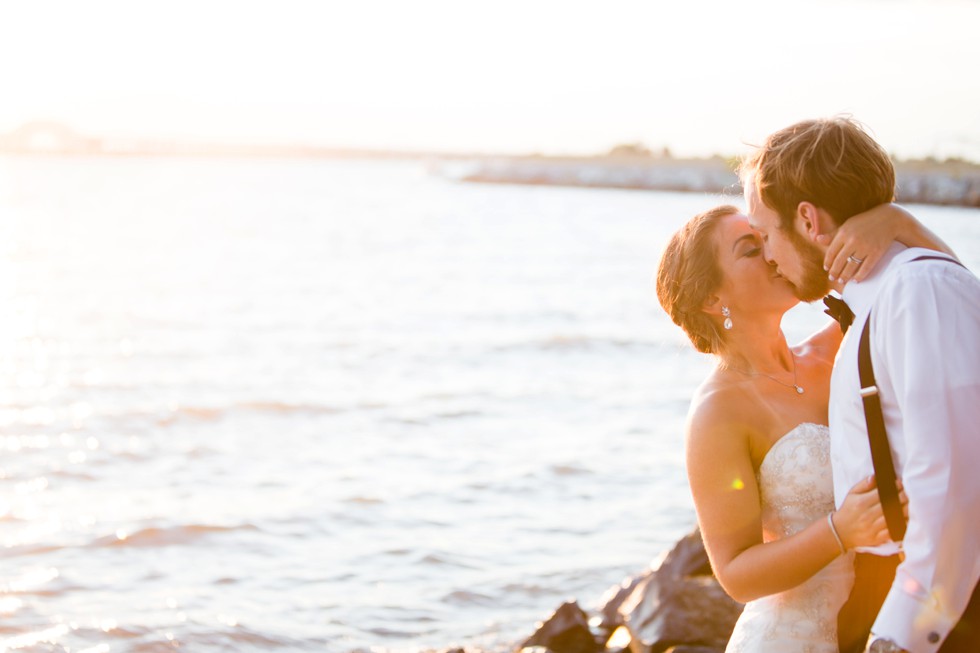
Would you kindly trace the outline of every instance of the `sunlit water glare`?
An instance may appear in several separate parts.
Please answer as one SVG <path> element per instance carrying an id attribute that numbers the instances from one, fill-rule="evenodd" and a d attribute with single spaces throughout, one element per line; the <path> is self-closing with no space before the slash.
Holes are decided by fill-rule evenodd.
<path id="1" fill-rule="evenodd" d="M 689 216 L 722 200 L 710 196 L 557 188 L 463 185 L 429 176 L 419 163 L 141 159 L 110 160 L 0 159 L 0 412 L 0 649 L 70 651 L 346 651 L 376 647 L 399 650 L 460 645 L 506 649 L 568 597 L 592 608 L 604 590 L 645 565 L 694 523 L 680 448 L 688 397 L 709 366 L 656 306 L 651 272 L 668 235 Z M 980 211 L 913 206 L 930 225 L 955 245 L 974 269 L 980 268 Z M 802 307 L 789 314 L 787 330 L 797 338 L 825 319 L 815 307 Z"/>

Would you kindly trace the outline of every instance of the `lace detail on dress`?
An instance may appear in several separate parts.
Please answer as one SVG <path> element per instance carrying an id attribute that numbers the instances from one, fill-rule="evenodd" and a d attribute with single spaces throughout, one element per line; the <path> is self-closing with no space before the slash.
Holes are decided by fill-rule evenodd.
<path id="1" fill-rule="evenodd" d="M 837 653 L 837 613 L 848 597 L 853 581 L 852 558 L 849 554 L 836 559 L 804 583 L 790 590 L 747 603 L 733 633 L 725 653 Z M 827 426 L 805 423 L 797 426 L 774 444 L 763 460 L 757 473 L 761 504 L 764 541 L 768 542 L 796 533 L 834 509 L 833 489 L 829 452 L 829 432 Z"/>

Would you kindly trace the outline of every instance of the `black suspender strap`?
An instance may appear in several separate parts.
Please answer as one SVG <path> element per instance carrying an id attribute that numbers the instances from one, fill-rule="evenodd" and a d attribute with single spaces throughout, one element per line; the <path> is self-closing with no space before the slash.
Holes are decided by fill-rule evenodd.
<path id="1" fill-rule="evenodd" d="M 907 525 L 899 499 L 898 494 L 894 464 L 886 432 L 878 389 L 876 383 L 870 349 L 870 333 L 871 315 L 869 314 L 862 331 L 859 344 L 858 357 L 859 377 L 873 465 L 875 471 L 876 483 L 886 522 L 892 540 L 898 542 L 903 539 Z M 908 261 L 942 260 L 961 265 L 958 261 L 941 256 L 923 256 Z"/>
<path id="2" fill-rule="evenodd" d="M 893 461 L 886 431 L 870 353 L 870 315 L 862 330 L 858 354 L 859 375 L 861 388 L 860 392 L 863 402 L 873 465 L 875 472 L 876 484 L 889 533 L 893 541 L 901 542 L 906 530 L 906 522 L 899 499 Z"/>

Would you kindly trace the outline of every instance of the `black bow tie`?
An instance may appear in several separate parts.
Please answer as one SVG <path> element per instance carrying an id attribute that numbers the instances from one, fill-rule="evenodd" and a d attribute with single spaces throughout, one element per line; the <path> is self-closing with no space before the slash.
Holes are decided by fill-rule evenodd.
<path id="1" fill-rule="evenodd" d="M 843 300 L 828 294 L 823 300 L 827 308 L 824 312 L 836 320 L 840 325 L 842 333 L 846 333 L 853 321 L 854 315 L 848 306 Z"/>

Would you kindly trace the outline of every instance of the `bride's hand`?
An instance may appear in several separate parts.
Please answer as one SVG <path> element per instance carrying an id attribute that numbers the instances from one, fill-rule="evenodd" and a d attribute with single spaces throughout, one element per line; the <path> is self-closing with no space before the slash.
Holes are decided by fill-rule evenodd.
<path id="1" fill-rule="evenodd" d="M 870 476 L 858 482 L 852 487 L 839 510 L 831 517 L 844 546 L 847 550 L 860 546 L 873 546 L 891 541 L 877 491 L 874 477 Z M 897 484 L 900 500 L 907 519 L 908 513 L 908 499 L 899 480 Z"/>
<path id="2" fill-rule="evenodd" d="M 882 204 L 848 219 L 837 229 L 832 239 L 827 235 L 818 236 L 818 243 L 829 245 L 824 259 L 824 267 L 831 279 L 846 283 L 851 280 L 859 282 L 866 278 L 886 251 L 902 232 L 908 221 L 914 219 L 908 212 L 895 204 Z"/>
<path id="3" fill-rule="evenodd" d="M 906 521 L 907 522 L 909 518 L 908 502 L 908 498 L 904 490 L 904 486 L 901 479 L 896 478 L 896 487 L 899 493 L 899 497 L 903 510 L 903 514 Z"/>

